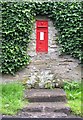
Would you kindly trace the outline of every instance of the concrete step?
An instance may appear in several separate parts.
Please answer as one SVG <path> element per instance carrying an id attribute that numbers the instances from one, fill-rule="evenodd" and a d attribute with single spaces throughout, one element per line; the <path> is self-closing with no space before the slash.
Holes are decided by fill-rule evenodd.
<path id="1" fill-rule="evenodd" d="M 52 112 L 22 112 L 18 114 L 19 117 L 26 118 L 26 117 L 29 118 L 62 118 L 67 117 L 67 114 L 59 112 L 58 113 Z"/>
<path id="2" fill-rule="evenodd" d="M 24 107 L 22 111 L 25 112 L 62 112 L 68 114 L 69 114 L 70 108 L 69 110 L 69 106 L 68 108 L 67 105 L 63 102 L 33 102 L 35 103 L 30 103 Z"/>
<path id="3" fill-rule="evenodd" d="M 25 98 L 28 99 L 29 102 L 66 102 L 66 95 L 63 89 L 56 88 L 58 89 L 29 89 L 31 90 L 27 89 L 26 88 L 25 94 Z"/>

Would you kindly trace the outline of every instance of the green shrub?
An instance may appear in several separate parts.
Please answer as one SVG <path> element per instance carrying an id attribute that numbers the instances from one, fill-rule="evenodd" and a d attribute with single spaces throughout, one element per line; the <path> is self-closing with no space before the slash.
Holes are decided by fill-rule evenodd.
<path id="1" fill-rule="evenodd" d="M 53 21 L 54 25 L 57 29 L 59 34 L 58 35 L 58 41 L 60 48 L 61 53 L 68 54 L 69 54 L 80 60 L 81 60 L 82 56 L 81 54 L 82 36 L 82 15 L 83 11 L 82 6 L 83 2 L 63 2 L 59 1 L 61 2 L 42 2 L 44 3 L 36 2 L 1 2 L 2 6 L 2 72 L 8 74 L 8 73 L 13 74 L 21 68 L 22 68 L 28 64 L 29 62 L 29 57 L 26 52 L 28 45 L 28 44 L 30 41 L 30 35 L 32 31 L 33 22 L 34 22 L 36 15 L 47 15 Z"/>
<path id="2" fill-rule="evenodd" d="M 29 63 L 29 57 L 26 52 L 27 48 L 27 46 L 30 40 L 30 36 L 32 29 L 33 21 L 34 19 L 28 4 L 16 3 L 8 3 L 6 2 L 2 4 L 2 72 L 5 73 L 9 73 L 13 74 L 21 68 L 25 66 L 25 65 Z"/>

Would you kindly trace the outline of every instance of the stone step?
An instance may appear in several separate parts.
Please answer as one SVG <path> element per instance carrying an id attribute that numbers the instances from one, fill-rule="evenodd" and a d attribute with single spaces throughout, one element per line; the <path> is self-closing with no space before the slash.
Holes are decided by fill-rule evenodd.
<path id="1" fill-rule="evenodd" d="M 27 89 L 25 92 L 25 98 L 28 99 L 29 102 L 66 102 L 66 95 L 63 89 L 55 88 L 57 89 L 29 89 L 31 90 Z"/>
<path id="2" fill-rule="evenodd" d="M 62 118 L 67 117 L 67 114 L 59 112 L 55 113 L 56 112 L 22 112 L 17 115 L 20 117 L 22 116 L 22 118 Z"/>
<path id="3" fill-rule="evenodd" d="M 44 65 L 42 64 L 46 65 L 44 64 L 56 63 L 57 65 L 57 59 L 44 59 L 44 58 L 41 60 L 42 59 L 38 60 L 32 61 L 31 65 Z"/>
<path id="4" fill-rule="evenodd" d="M 26 112 L 62 112 L 68 114 L 70 113 L 70 110 L 68 106 L 65 106 L 67 105 L 63 102 L 33 102 L 35 103 L 30 103 L 24 107 L 22 111 L 24 112 L 28 111 Z"/>

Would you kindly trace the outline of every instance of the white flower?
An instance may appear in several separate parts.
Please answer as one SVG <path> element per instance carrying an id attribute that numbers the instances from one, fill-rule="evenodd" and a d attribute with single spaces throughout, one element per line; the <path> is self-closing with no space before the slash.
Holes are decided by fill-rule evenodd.
<path id="1" fill-rule="evenodd" d="M 60 84 L 56 83 L 56 87 L 58 87 L 58 85 Z"/>
<path id="2" fill-rule="evenodd" d="M 57 79 L 57 81 L 60 81 L 60 79 Z"/>

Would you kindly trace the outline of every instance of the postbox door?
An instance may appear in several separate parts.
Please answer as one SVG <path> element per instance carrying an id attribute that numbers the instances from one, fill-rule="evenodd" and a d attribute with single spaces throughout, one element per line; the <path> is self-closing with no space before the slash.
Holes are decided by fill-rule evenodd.
<path id="1" fill-rule="evenodd" d="M 37 28 L 36 33 L 36 52 L 46 52 L 47 54 L 48 50 L 48 28 L 46 27 L 39 27 L 41 28 Z"/>

